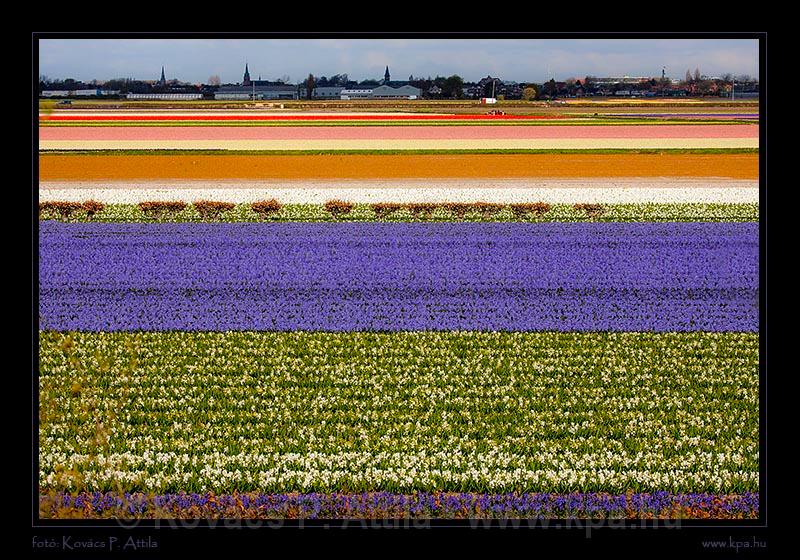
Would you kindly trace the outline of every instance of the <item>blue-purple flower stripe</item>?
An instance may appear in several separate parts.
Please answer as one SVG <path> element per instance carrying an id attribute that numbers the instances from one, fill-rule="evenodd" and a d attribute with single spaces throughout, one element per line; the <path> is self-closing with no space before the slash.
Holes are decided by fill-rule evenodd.
<path id="1" fill-rule="evenodd" d="M 666 516 L 679 510 L 712 513 L 717 517 L 759 517 L 759 493 L 750 492 L 730 495 L 702 493 L 678 494 L 666 492 L 616 494 L 594 493 L 553 494 L 547 493 L 484 494 L 478 493 L 432 493 L 398 494 L 386 492 L 374 493 L 241 494 L 225 495 L 186 493 L 151 495 L 136 493 L 99 493 L 40 495 L 40 504 L 46 508 L 62 509 L 77 508 L 96 515 L 123 510 L 132 515 L 162 517 L 179 516 L 201 508 L 205 516 L 242 514 L 251 511 L 261 516 L 286 517 L 293 509 L 296 516 L 308 518 L 325 517 L 368 517 L 378 515 L 390 516 L 449 517 L 459 514 L 472 517 L 484 516 L 509 517 L 637 517 L 651 513 Z"/>
<path id="2" fill-rule="evenodd" d="M 326 223 L 146 224 L 40 223 L 40 329 L 93 331 L 168 330 L 203 331 L 252 330 L 396 331 L 400 330 L 623 331 L 758 331 L 758 223 L 536 223 L 424 224 Z"/>

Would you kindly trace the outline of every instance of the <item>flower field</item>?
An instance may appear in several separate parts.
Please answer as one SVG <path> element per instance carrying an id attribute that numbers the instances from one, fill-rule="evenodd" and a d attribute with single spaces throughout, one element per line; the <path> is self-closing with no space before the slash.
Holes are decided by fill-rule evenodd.
<path id="1" fill-rule="evenodd" d="M 43 413 L 55 416 L 42 431 L 41 481 L 45 487 L 63 490 L 109 491 L 121 484 L 126 490 L 161 492 L 421 491 L 494 492 L 652 491 L 733 493 L 758 490 L 758 336 L 754 333 L 512 333 L 484 332 L 314 333 L 217 332 L 41 334 L 42 372 L 39 382 Z M 104 425 L 100 441 L 94 440 L 97 421 Z"/>
<path id="2" fill-rule="evenodd" d="M 81 205 L 90 200 L 132 200 L 131 192 L 115 188 L 88 199 L 82 190 L 51 191 L 41 198 L 51 198 L 40 203 L 42 217 L 50 220 L 103 223 L 202 222 L 207 221 L 192 203 L 202 200 L 213 200 L 234 205 L 214 218 L 216 222 L 512 222 L 568 222 L 607 221 L 611 222 L 752 221 L 758 218 L 757 194 L 750 189 L 730 189 L 723 191 L 697 189 L 685 192 L 632 189 L 618 192 L 582 189 L 576 192 L 549 193 L 548 199 L 563 200 L 568 203 L 544 203 L 532 189 L 521 190 L 513 203 L 496 201 L 512 194 L 505 190 L 487 191 L 501 196 L 486 196 L 483 202 L 473 202 L 472 192 L 463 193 L 465 201 L 437 202 L 437 193 L 420 189 L 397 193 L 401 202 L 380 202 L 387 198 L 384 193 L 349 189 L 343 192 L 357 198 L 374 197 L 371 203 L 355 203 L 348 214 L 334 215 L 325 209 L 324 203 L 308 203 L 280 204 L 280 208 L 267 214 L 256 212 L 252 205 L 269 198 L 272 191 L 260 188 L 246 191 L 150 190 L 133 194 L 141 200 L 134 204 L 100 202 L 104 208 L 90 215 L 79 208 L 66 215 L 51 207 L 62 203 Z M 185 205 L 182 209 L 156 214 L 142 210 L 142 204 L 169 204 L 172 200 Z M 306 191 L 288 192 L 290 199 L 299 196 L 325 201 L 349 197 L 328 198 L 338 192 L 325 190 L 318 193 Z M 653 199 L 679 200 L 686 194 L 692 202 L 670 203 L 606 203 L 606 200 L 638 200 L 648 195 Z M 599 205 L 599 212 L 589 214 L 581 204 Z M 527 207 L 536 204 L 546 205 L 541 212 L 527 211 Z M 232 198 L 246 201 L 239 203 L 229 202 Z"/>
<path id="3" fill-rule="evenodd" d="M 274 330 L 373 331 L 404 330 L 491 330 L 754 331 L 758 322 L 758 227 L 752 223 L 726 224 L 622 224 L 452 224 L 69 224 L 43 223 L 40 236 L 40 324 L 58 330 L 181 330 L 185 331 Z"/>
<path id="4" fill-rule="evenodd" d="M 449 149 L 453 150 L 490 149 L 687 148 L 758 148 L 759 125 L 685 125 L 527 126 L 480 126 L 434 127 L 430 126 L 378 127 L 341 126 L 335 127 L 228 127 L 220 126 L 162 127 L 45 127 L 40 130 L 39 144 L 41 150 L 166 149 L 285 150 L 386 150 L 411 149 Z"/>
<path id="5" fill-rule="evenodd" d="M 275 111 L 243 110 L 191 110 L 183 109 L 179 111 L 114 108 L 114 112 L 76 109 L 52 112 L 52 108 L 40 107 L 39 122 L 41 128 L 57 127 L 120 126 L 175 126 L 179 127 L 198 126 L 285 126 L 289 127 L 376 126 L 484 126 L 559 125 L 590 126 L 610 124 L 721 124 L 759 122 L 758 104 L 753 104 L 737 109 L 718 107 L 716 111 L 705 108 L 673 105 L 661 112 L 654 112 L 653 108 L 617 107 L 612 104 L 595 105 L 599 113 L 594 108 L 584 107 L 580 109 L 538 107 L 537 112 L 524 111 L 520 113 L 494 114 L 448 112 L 455 107 L 451 102 L 445 102 L 445 107 L 429 107 L 422 112 L 407 112 L 386 110 L 374 111 L 375 104 L 373 100 L 351 112 L 338 107 L 335 112 L 310 110 L 306 106 L 290 112 Z"/>
<path id="6" fill-rule="evenodd" d="M 629 492 L 621 495 L 602 493 L 574 493 L 567 495 L 542 493 L 502 494 L 448 493 L 418 493 L 406 495 L 387 492 L 375 493 L 292 493 L 287 494 L 239 493 L 228 495 L 206 493 L 147 495 L 136 493 L 98 493 L 74 495 L 59 493 L 43 496 L 40 500 L 40 511 L 43 517 L 68 518 L 130 518 L 157 519 L 161 518 L 250 519 L 379 519 L 383 518 L 492 519 L 572 519 L 671 519 L 692 518 L 741 519 L 757 516 L 759 509 L 758 493 L 724 496 L 707 493 L 685 494 Z"/>
<path id="7" fill-rule="evenodd" d="M 40 518 L 513 518 L 638 518 L 755 519 L 761 514 L 759 417 L 760 239 L 758 124 L 713 122 L 601 124 L 521 115 L 369 114 L 206 112 L 63 112 L 40 118 L 39 251 L 38 489 Z"/>
<path id="8" fill-rule="evenodd" d="M 113 152 L 97 156 L 91 152 L 67 155 L 42 152 L 40 156 L 40 181 L 83 181 L 95 182 L 143 180 L 160 182 L 185 179 L 226 181 L 230 180 L 367 179 L 499 178 L 592 178 L 643 177 L 714 178 L 758 180 L 758 153 L 735 153 L 714 154 L 656 153 L 589 154 L 551 153 L 535 154 L 421 154 L 405 155 L 361 154 L 281 155 L 244 155 L 234 152 L 230 155 L 193 155 L 182 153 L 171 155 L 117 155 Z"/>
<path id="9" fill-rule="evenodd" d="M 460 126 L 456 128 L 423 126 L 379 127 L 350 126 L 344 127 L 255 127 L 243 128 L 218 126 L 178 127 L 46 127 L 41 129 L 39 135 L 40 141 L 74 141 L 123 141 L 132 140 L 157 142 L 175 140 L 234 140 L 238 141 L 255 140 L 401 140 L 526 139 L 589 138 L 594 139 L 629 138 L 645 139 L 662 138 L 749 138 L 758 139 L 759 125 L 688 125 L 613 125 L 591 126 L 494 126 L 490 125 L 474 126 Z"/>

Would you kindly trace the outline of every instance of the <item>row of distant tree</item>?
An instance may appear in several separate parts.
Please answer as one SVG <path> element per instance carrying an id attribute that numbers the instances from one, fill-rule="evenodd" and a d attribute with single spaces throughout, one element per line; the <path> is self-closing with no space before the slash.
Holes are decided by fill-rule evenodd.
<path id="1" fill-rule="evenodd" d="M 447 77 L 438 76 L 434 78 L 416 78 L 412 75 L 404 83 L 420 89 L 425 97 L 436 97 L 460 99 L 464 97 L 464 81 L 460 76 L 454 75 Z M 348 80 L 348 74 L 337 74 L 330 78 L 324 76 L 318 77 L 310 73 L 301 85 L 306 94 L 306 99 L 311 99 L 315 88 L 320 87 L 341 87 L 348 88 L 375 87 L 381 85 L 383 81 L 373 80 L 365 80 L 360 82 Z M 389 82 L 394 86 L 399 82 Z"/>
<path id="2" fill-rule="evenodd" d="M 98 88 L 105 90 L 119 91 L 121 94 L 134 93 L 188 92 L 201 92 L 215 88 L 210 84 L 200 85 L 183 83 L 173 79 L 162 85 L 157 83 L 125 78 L 114 79 L 101 82 L 94 80 L 90 82 L 84 82 L 70 78 L 64 79 L 51 79 L 46 76 L 40 76 L 39 85 L 39 92 L 50 90 L 78 90 Z"/>
<path id="3" fill-rule="evenodd" d="M 598 77 L 588 76 L 582 80 L 570 79 L 563 82 L 550 81 L 542 83 L 505 83 L 498 78 L 487 77 L 477 82 L 465 82 L 459 75 L 429 77 L 425 78 L 409 76 L 408 80 L 391 84 L 405 83 L 420 89 L 425 98 L 457 99 L 496 96 L 508 99 L 545 99 L 563 96 L 570 96 L 614 94 L 619 91 L 628 91 L 662 93 L 678 91 L 693 95 L 722 95 L 729 91 L 735 79 L 737 91 L 758 91 L 758 80 L 748 75 L 734 76 L 730 74 L 711 78 L 701 75 L 700 70 L 695 68 L 694 74 L 687 69 L 684 80 L 676 84 L 667 78 L 654 78 L 634 83 L 618 83 L 614 84 L 598 83 Z M 69 78 L 62 80 L 40 76 L 39 93 L 48 90 L 75 90 L 97 88 L 108 90 L 117 90 L 122 94 L 135 93 L 184 92 L 211 93 L 223 84 L 218 76 L 210 76 L 206 84 L 190 84 L 172 80 L 163 85 L 157 82 L 128 79 L 113 79 L 102 83 L 95 80 L 87 83 Z M 328 77 L 309 74 L 306 79 L 296 85 L 307 98 L 311 98 L 313 89 L 319 87 L 341 87 L 345 88 L 376 87 L 383 82 L 376 80 L 351 81 L 347 74 L 343 73 Z M 289 84 L 289 77 L 285 76 L 270 83 L 279 84 Z"/>
<path id="4" fill-rule="evenodd" d="M 663 95 L 728 96 L 735 83 L 736 92 L 759 92 L 759 80 L 748 75 L 735 76 L 728 74 L 718 77 L 702 76 L 697 68 L 693 74 L 687 70 L 684 80 L 674 82 L 669 78 L 651 78 L 634 82 L 626 81 L 611 83 L 593 76 L 587 76 L 583 80 L 569 79 L 563 82 L 557 82 L 553 79 L 542 84 L 530 84 L 524 88 L 523 98 L 528 98 L 532 92 L 534 99 L 591 95 L 614 95 L 620 92 L 635 92 L 641 94 Z"/>

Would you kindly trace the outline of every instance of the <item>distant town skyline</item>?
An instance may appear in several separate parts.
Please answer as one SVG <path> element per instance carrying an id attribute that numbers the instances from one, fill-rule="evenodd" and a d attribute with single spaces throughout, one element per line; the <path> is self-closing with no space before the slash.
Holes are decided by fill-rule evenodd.
<path id="1" fill-rule="evenodd" d="M 476 81 L 489 74 L 509 81 L 541 83 L 552 78 L 560 81 L 587 76 L 660 76 L 664 66 L 667 77 L 682 78 L 687 70 L 699 68 L 704 75 L 758 75 L 758 41 L 751 39 L 41 39 L 39 47 L 39 74 L 54 79 L 72 78 L 86 82 L 125 78 L 156 81 L 164 65 L 167 80 L 175 79 L 191 83 L 206 83 L 211 76 L 218 76 L 223 83 L 240 83 L 247 62 L 252 79 L 302 81 L 310 72 L 318 77 L 346 73 L 351 80 L 382 79 L 387 64 L 394 80 L 406 80 L 410 74 L 419 77 L 459 74 L 465 81 Z"/>

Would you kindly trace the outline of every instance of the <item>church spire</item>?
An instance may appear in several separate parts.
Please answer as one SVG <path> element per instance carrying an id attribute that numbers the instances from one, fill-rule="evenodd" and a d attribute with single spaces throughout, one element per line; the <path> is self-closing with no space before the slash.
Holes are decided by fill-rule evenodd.
<path id="1" fill-rule="evenodd" d="M 162 64 L 161 74 L 159 82 L 162 85 L 166 84 L 165 73 L 164 67 Z"/>
<path id="2" fill-rule="evenodd" d="M 243 85 L 248 87 L 251 83 L 251 81 L 249 73 L 248 63 L 246 61 L 245 73 L 244 71 L 243 81 Z"/>
<path id="3" fill-rule="evenodd" d="M 386 67 L 384 78 L 384 83 L 388 85 L 388 84 L 390 80 L 390 75 L 388 65 Z"/>

